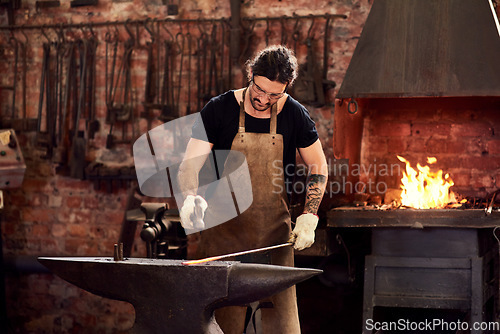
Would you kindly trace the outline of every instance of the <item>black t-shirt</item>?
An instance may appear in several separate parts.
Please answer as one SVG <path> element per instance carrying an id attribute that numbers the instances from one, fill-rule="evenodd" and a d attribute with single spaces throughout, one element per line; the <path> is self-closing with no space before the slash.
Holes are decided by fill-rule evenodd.
<path id="1" fill-rule="evenodd" d="M 203 125 L 198 117 L 198 119 L 193 126 L 192 137 L 201 140 L 207 140 L 213 144 L 213 150 L 230 150 L 233 140 L 238 131 L 240 107 L 236 99 L 233 91 L 229 91 L 211 99 L 200 112 Z M 284 147 L 283 158 L 286 179 L 290 181 L 294 174 L 296 161 L 296 149 L 308 147 L 318 139 L 318 134 L 315 127 L 315 123 L 310 117 L 308 110 L 289 95 L 282 110 L 277 116 L 277 132 L 283 136 Z M 256 133 L 269 133 L 270 129 L 270 118 L 257 118 L 245 113 L 245 131 Z"/>

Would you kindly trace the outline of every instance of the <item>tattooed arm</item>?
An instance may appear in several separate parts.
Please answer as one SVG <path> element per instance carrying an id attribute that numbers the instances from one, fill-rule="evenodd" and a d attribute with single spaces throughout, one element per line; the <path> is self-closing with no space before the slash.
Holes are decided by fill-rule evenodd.
<path id="1" fill-rule="evenodd" d="M 304 213 L 310 213 L 317 214 L 318 209 L 325 191 L 327 176 L 320 174 L 310 174 L 307 187 L 306 196 L 304 207 Z"/>
<path id="2" fill-rule="evenodd" d="M 307 148 L 299 148 L 299 153 L 309 169 L 309 175 L 306 193 L 306 197 L 304 207 L 304 213 L 308 213 L 317 214 L 318 209 L 324 194 L 326 186 L 328 174 L 328 168 L 325 155 L 324 154 L 321 143 L 318 138 L 318 140 Z"/>
<path id="3" fill-rule="evenodd" d="M 309 247 L 314 243 L 315 235 L 315 230 L 317 226 L 318 220 L 317 212 L 325 191 L 328 172 L 328 168 L 321 144 L 319 140 L 306 148 L 300 148 L 299 152 L 302 158 L 309 168 L 309 179 L 307 187 L 305 204 L 303 214 L 297 217 L 294 228 L 288 241 L 293 243 L 295 249 L 299 251 Z"/>

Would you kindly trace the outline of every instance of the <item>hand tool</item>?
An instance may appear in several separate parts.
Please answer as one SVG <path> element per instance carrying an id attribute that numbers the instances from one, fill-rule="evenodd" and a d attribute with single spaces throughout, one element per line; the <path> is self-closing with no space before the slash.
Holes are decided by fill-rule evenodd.
<path id="1" fill-rule="evenodd" d="M 187 96 L 187 100 L 186 115 L 192 114 L 191 113 L 191 76 L 192 56 L 192 37 L 189 31 L 186 35 L 187 42 L 188 46 L 188 74 L 187 72 L 188 78 L 188 82 L 187 86 L 188 86 Z"/>
<path id="2" fill-rule="evenodd" d="M 68 161 L 68 149 L 70 141 L 69 136 L 69 126 L 68 124 L 70 117 L 67 116 L 71 109 L 71 93 L 76 91 L 76 85 L 75 81 L 77 69 L 75 53 L 75 47 L 74 49 L 75 42 L 68 42 L 67 45 L 65 64 L 64 68 L 66 69 L 66 79 L 62 93 L 62 98 L 59 122 L 59 131 L 57 141 L 57 149 L 54 156 L 54 161 L 60 164 L 66 165 Z"/>
<path id="3" fill-rule="evenodd" d="M 13 44 L 12 45 L 14 49 L 14 68 L 13 72 L 14 72 L 12 96 L 11 115 L 11 127 L 12 125 L 13 120 L 14 122 L 16 107 L 16 101 L 17 81 L 18 73 L 19 43 L 17 39 L 13 36 L 9 39 L 9 44 Z"/>
<path id="4" fill-rule="evenodd" d="M 182 81 L 183 59 L 184 55 L 185 41 L 185 37 L 182 32 L 182 27 L 181 29 L 180 27 L 181 31 L 176 34 L 175 39 L 177 46 L 179 50 L 177 55 L 180 55 L 179 66 L 178 82 L 177 85 L 178 85 L 177 94 L 176 98 L 174 102 L 174 110 L 176 114 L 176 118 L 181 116 L 180 109 L 180 101 Z"/>
<path id="5" fill-rule="evenodd" d="M 83 179 L 84 177 L 85 152 L 86 148 L 86 144 L 83 131 L 79 131 L 80 121 L 85 103 L 85 89 L 87 69 L 88 49 L 88 40 L 84 39 L 79 42 L 80 62 L 80 78 L 78 100 L 74 121 L 70 157 L 70 176 L 74 178 Z"/>
<path id="6" fill-rule="evenodd" d="M 229 258 L 243 255 L 266 251 L 288 246 L 292 246 L 294 244 L 290 242 L 286 243 L 280 244 L 256 249 L 238 252 L 223 255 L 205 258 L 204 259 L 185 261 L 181 263 L 184 265 L 191 265 L 203 263 L 213 261 Z"/>
<path id="7" fill-rule="evenodd" d="M 50 55 L 50 41 L 42 44 L 43 49 L 42 68 L 40 83 L 39 92 L 38 118 L 37 127 L 36 141 L 38 146 L 45 146 L 48 140 L 47 137 L 47 132 L 45 131 L 42 132 L 42 124 L 43 106 L 44 98 L 47 93 L 45 87 L 46 89 L 47 74 L 48 70 L 48 66 Z"/>

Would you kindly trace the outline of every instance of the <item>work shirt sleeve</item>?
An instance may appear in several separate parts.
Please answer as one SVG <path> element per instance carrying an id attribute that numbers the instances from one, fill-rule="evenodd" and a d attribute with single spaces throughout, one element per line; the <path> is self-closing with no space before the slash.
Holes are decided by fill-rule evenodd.
<path id="1" fill-rule="evenodd" d="M 210 142 L 211 144 L 215 143 L 215 135 L 216 131 L 214 130 L 216 127 L 214 116 L 214 104 L 212 100 L 203 107 L 193 125 L 192 130 L 192 138 Z"/>
<path id="2" fill-rule="evenodd" d="M 300 111 L 297 116 L 297 124 L 300 124 L 297 128 L 298 131 L 296 141 L 296 146 L 299 148 L 305 148 L 313 144 L 319 138 L 315 124 L 306 108 L 302 106 L 299 106 Z"/>

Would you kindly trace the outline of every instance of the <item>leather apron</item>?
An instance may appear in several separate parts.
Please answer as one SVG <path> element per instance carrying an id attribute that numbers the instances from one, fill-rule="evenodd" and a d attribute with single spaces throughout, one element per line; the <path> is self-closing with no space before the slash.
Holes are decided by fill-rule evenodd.
<path id="1" fill-rule="evenodd" d="M 251 133 L 245 131 L 245 115 L 244 104 L 246 88 L 240 106 L 239 130 L 232 142 L 231 150 L 242 152 L 246 157 L 251 178 L 253 201 L 249 208 L 235 218 L 216 226 L 201 232 L 201 237 L 197 257 L 201 258 L 231 253 L 279 244 L 287 242 L 291 231 L 291 222 L 284 180 L 283 157 L 283 139 L 281 134 L 277 134 L 277 102 L 271 107 L 270 133 Z M 272 307 L 261 307 L 262 321 L 262 333 L 272 333 L 295 334 L 300 333 L 295 287 L 294 286 L 269 298 L 266 302 L 272 302 Z M 216 311 L 216 320 L 225 334 L 240 334 L 244 332 L 245 318 L 247 307 L 223 307 Z M 285 247 L 268 252 L 269 264 L 288 266 L 294 266 L 293 247 Z M 206 215 L 215 214 L 210 212 L 210 201 Z M 251 260 L 247 262 L 263 262 Z"/>

